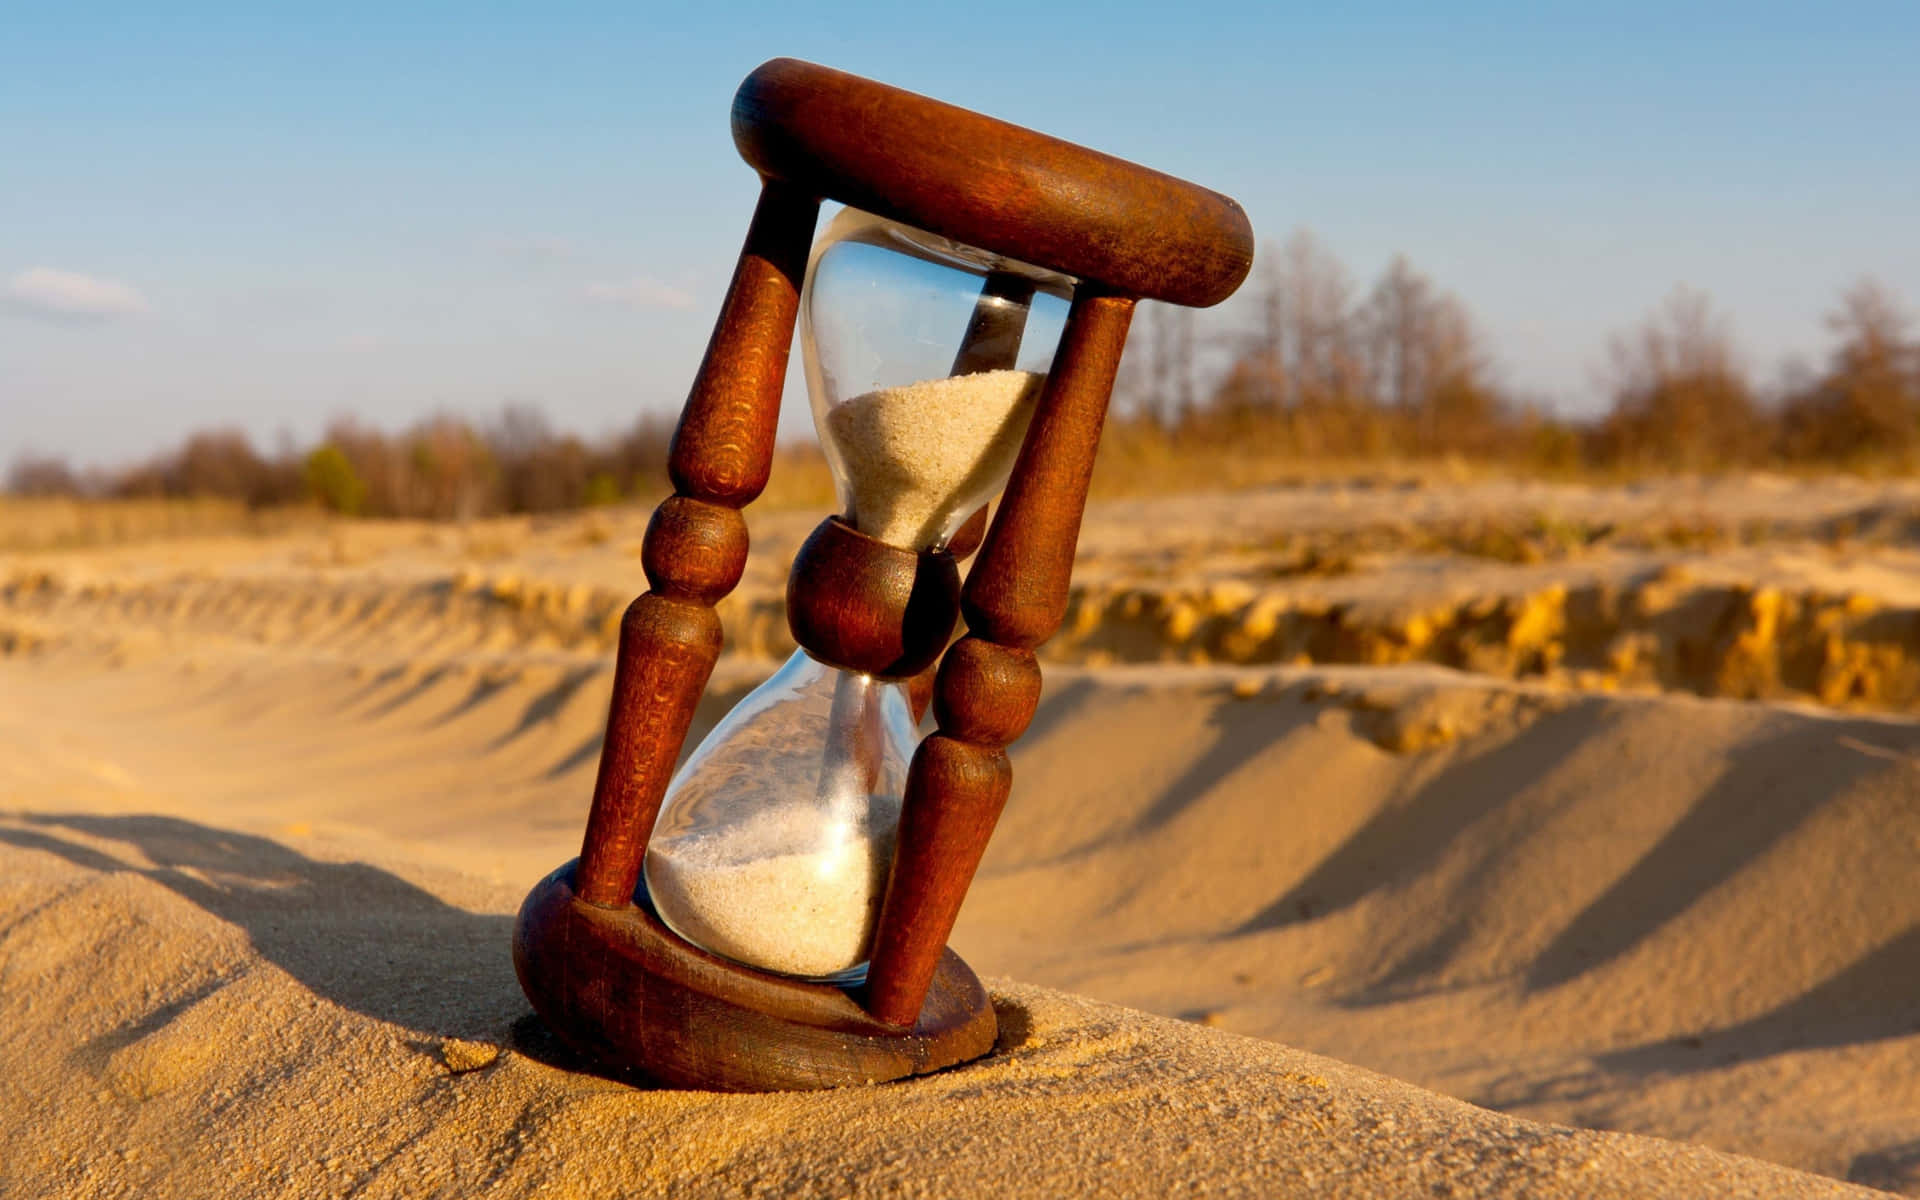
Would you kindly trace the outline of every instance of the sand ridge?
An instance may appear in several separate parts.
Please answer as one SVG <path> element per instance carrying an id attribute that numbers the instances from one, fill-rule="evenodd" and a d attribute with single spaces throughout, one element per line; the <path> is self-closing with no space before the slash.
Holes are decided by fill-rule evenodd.
<path id="1" fill-rule="evenodd" d="M 1913 713 L 1920 702 L 1920 489 L 1900 481 L 1754 479 L 1663 482 L 1616 489 L 1488 481 L 1457 487 L 1338 480 L 1248 494 L 1099 502 L 1088 511 L 1065 627 L 1042 651 L 1056 663 L 1429 664 L 1586 690 L 1671 691 Z M 167 541 L 0 556 L 0 655 L 74 644 L 118 658 L 195 650 L 208 639 L 348 657 L 363 664 L 541 652 L 605 662 L 634 586 L 646 510 L 636 508 L 565 517 L 500 519 L 459 527 L 404 522 L 303 526 L 269 536 Z M 783 658 L 793 650 L 783 600 L 787 564 L 819 514 L 749 511 L 754 548 L 742 586 L 719 606 L 729 648 L 749 658 Z"/>

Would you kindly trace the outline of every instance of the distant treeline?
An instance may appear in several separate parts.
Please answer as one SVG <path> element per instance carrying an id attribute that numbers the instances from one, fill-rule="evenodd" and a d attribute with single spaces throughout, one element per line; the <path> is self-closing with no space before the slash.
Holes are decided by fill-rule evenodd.
<path id="1" fill-rule="evenodd" d="M 1115 453 L 1179 464 L 1186 449 L 1196 465 L 1231 457 L 1263 462 L 1451 458 L 1537 471 L 1705 471 L 1772 465 L 1902 472 L 1920 470 L 1920 350 L 1899 300 L 1872 281 L 1861 281 L 1840 296 L 1828 320 L 1833 349 L 1818 368 L 1789 363 L 1767 384 L 1736 353 L 1727 324 L 1702 293 L 1679 289 L 1635 327 L 1611 338 L 1604 375 L 1611 407 L 1594 420 L 1569 419 L 1508 393 L 1465 306 L 1398 257 L 1366 293 L 1356 296 L 1343 265 L 1304 231 L 1263 253 L 1239 321 L 1156 305 L 1145 305 L 1126 356 L 1111 437 Z M 129 468 L 77 472 L 62 460 L 28 454 L 12 463 L 5 484 L 13 494 L 118 497 L 219 497 L 258 508 L 311 502 L 348 515 L 448 518 L 555 511 L 662 492 L 672 419 L 652 416 L 615 435 L 591 439 L 554 431 L 534 409 L 510 408 L 489 424 L 443 414 L 396 433 L 338 421 L 317 445 L 262 453 L 239 431 L 200 432 L 173 451 Z M 1215 468 L 1196 466 L 1193 487 L 1219 483 Z"/>
<path id="2" fill-rule="evenodd" d="M 316 446 L 262 454 L 243 432 L 224 430 L 193 433 L 179 449 L 132 467 L 81 474 L 59 459 L 31 456 L 16 461 L 8 474 L 8 491 L 21 495 L 125 498 L 212 497 L 236 500 L 256 508 L 312 502 L 346 515 L 458 519 L 506 513 L 540 513 L 619 501 L 636 493 L 661 491 L 673 423 L 668 418 L 645 418 L 619 434 L 592 440 L 554 431 L 538 410 L 511 406 L 493 423 L 478 425 L 450 414 L 433 417 L 399 433 L 386 433 L 352 421 L 335 422 Z"/>
<path id="3" fill-rule="evenodd" d="M 1511 394 L 1500 382 L 1488 348 L 1463 304 L 1398 257 L 1364 295 L 1355 295 L 1343 265 L 1304 231 L 1261 254 L 1249 290 L 1254 318 L 1235 327 L 1195 332 L 1207 314 L 1149 305 L 1123 366 L 1121 428 L 1135 441 L 1207 446 L 1302 460 L 1454 457 L 1530 470 L 1708 471 L 1765 465 L 1909 472 L 1920 469 L 1920 349 L 1898 298 L 1868 279 L 1840 295 L 1826 322 L 1834 344 L 1824 365 L 1786 364 L 1765 384 L 1736 351 L 1728 326 L 1703 293 L 1678 288 L 1636 327 L 1612 336 L 1601 373 L 1610 405 L 1603 415 L 1582 421 Z"/>

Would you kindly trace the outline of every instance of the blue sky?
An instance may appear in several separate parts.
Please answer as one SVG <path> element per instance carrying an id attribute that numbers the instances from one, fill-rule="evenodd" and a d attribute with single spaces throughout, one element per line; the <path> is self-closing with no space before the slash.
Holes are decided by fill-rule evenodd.
<path id="1" fill-rule="evenodd" d="M 29 449 L 103 463 L 143 456 L 212 424 L 308 438 L 341 413 L 396 426 L 438 409 L 487 416 L 511 400 L 538 403 L 562 426 L 595 433 L 679 404 L 703 345 L 756 190 L 726 131 L 731 91 L 756 63 L 781 54 L 821 61 L 1034 126 L 1207 184 L 1242 200 L 1264 242 L 1310 226 L 1364 286 L 1397 251 L 1464 300 L 1483 326 L 1507 385 L 1572 411 L 1593 405 L 1606 340 L 1683 282 L 1711 293 L 1757 371 L 1826 351 L 1821 319 L 1845 284 L 1868 273 L 1920 306 L 1920 4 L 1313 5 L 1101 4 L 809 5 L 379 5 L 341 2 L 325 6 L 0 6 L 0 463 Z"/>

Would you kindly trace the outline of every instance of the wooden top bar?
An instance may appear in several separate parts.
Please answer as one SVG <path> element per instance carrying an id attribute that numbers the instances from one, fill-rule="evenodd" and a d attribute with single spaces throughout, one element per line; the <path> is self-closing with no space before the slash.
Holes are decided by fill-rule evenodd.
<path id="1" fill-rule="evenodd" d="M 732 129 L 740 154 L 760 172 L 832 199 L 972 246 L 1100 284 L 1124 294 L 1199 308 L 1215 304 L 1232 294 L 1250 270 L 1254 246 L 1251 226 L 1238 204 L 1226 196 L 1133 163 L 926 97 L 822 66 L 783 58 L 768 61 L 747 77 L 733 100 Z"/>

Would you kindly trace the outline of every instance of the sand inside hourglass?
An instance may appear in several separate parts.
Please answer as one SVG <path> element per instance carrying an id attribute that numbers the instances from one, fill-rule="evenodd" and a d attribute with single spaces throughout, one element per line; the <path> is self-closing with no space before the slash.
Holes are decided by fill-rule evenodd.
<path id="1" fill-rule="evenodd" d="M 863 820 L 824 838 L 808 812 L 774 807 L 740 828 L 678 840 L 655 849 L 649 860 L 648 877 L 658 911 L 683 937 L 718 954 L 780 973 L 819 979 L 855 966 L 866 959 L 885 890 L 894 834 L 892 821 Z"/>
<path id="2" fill-rule="evenodd" d="M 684 939 L 722 956 L 766 971 L 843 983 L 855 982 L 869 956 L 888 881 L 904 779 L 915 738 L 905 686 L 831 668 L 800 651 L 718 727 L 670 789 L 662 821 L 646 852 L 646 883 L 656 914 Z M 697 820 L 675 807 L 690 802 Z"/>
<path id="3" fill-rule="evenodd" d="M 843 455 L 849 490 L 849 519 L 864 533 L 894 545 L 919 549 L 939 542 L 959 509 L 983 503 L 1008 475 L 1020 448 L 1044 374 L 1003 368 L 867 392 L 829 409 L 825 418 L 828 433 Z"/>

